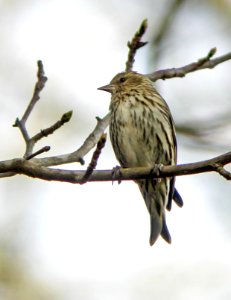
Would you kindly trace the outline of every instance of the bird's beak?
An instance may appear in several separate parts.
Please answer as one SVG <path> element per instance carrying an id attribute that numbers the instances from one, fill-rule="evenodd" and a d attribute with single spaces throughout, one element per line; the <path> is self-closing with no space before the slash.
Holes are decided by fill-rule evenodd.
<path id="1" fill-rule="evenodd" d="M 98 88 L 98 90 L 102 90 L 108 92 L 112 94 L 115 90 L 115 86 L 113 84 L 109 84 Z"/>

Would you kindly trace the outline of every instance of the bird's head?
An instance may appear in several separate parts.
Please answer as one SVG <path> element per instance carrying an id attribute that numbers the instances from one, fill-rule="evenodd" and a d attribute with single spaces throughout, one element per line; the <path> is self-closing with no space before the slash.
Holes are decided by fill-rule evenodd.
<path id="1" fill-rule="evenodd" d="M 147 88 L 149 87 L 153 88 L 151 80 L 149 79 L 145 76 L 135 72 L 124 72 L 117 74 L 111 81 L 108 85 L 103 86 L 97 89 L 100 90 L 107 91 L 113 95 L 119 92 L 130 92 L 131 90 L 139 88 L 139 86 L 143 86 Z"/>

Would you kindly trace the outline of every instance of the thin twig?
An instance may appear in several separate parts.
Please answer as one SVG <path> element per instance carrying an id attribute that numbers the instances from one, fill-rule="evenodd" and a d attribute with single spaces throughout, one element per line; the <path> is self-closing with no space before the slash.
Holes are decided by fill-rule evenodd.
<path id="1" fill-rule="evenodd" d="M 217 172 L 226 179 L 229 180 L 231 180 L 231 173 L 224 168 L 223 165 L 220 164 L 220 163 L 216 163 L 215 162 L 214 167 L 216 171 Z"/>
<path id="2" fill-rule="evenodd" d="M 19 129 L 20 130 L 25 142 L 26 142 L 27 144 L 30 139 L 30 137 L 25 125 L 25 122 L 23 122 L 18 118 L 16 118 L 15 123 L 14 122 L 13 127 L 18 127 Z"/>
<path id="3" fill-rule="evenodd" d="M 101 135 L 100 139 L 97 144 L 96 149 L 93 154 L 90 164 L 89 164 L 87 169 L 84 175 L 83 176 L 82 180 L 82 184 L 86 183 L 89 179 L 90 177 L 97 165 L 98 160 L 102 150 L 105 145 L 106 141 L 106 133 L 105 133 Z"/>
<path id="4" fill-rule="evenodd" d="M 50 146 L 45 146 L 39 150 L 35 152 L 29 156 L 24 159 L 29 160 L 35 157 L 36 156 L 41 154 L 50 150 Z"/>
<path id="5" fill-rule="evenodd" d="M 34 135 L 31 139 L 34 143 L 45 137 L 46 137 L 51 134 L 62 126 L 66 123 L 69 122 L 72 116 L 72 111 L 70 111 L 68 112 L 63 114 L 63 115 L 60 120 L 59 120 L 49 127 L 45 129 L 42 129 L 38 134 Z"/>
<path id="6" fill-rule="evenodd" d="M 215 48 L 212 48 L 206 57 L 198 60 L 198 61 L 179 68 L 173 68 L 160 70 L 146 75 L 149 78 L 154 82 L 160 79 L 164 80 L 167 79 L 177 77 L 183 77 L 192 72 L 204 69 L 211 69 L 220 64 L 231 59 L 231 52 L 228 53 L 222 56 L 213 59 L 209 59 L 211 58 L 211 52 L 212 54 Z"/>
<path id="7" fill-rule="evenodd" d="M 126 71 L 131 71 L 133 67 L 134 61 L 135 63 L 135 57 L 134 59 L 137 50 L 147 44 L 147 42 L 142 42 L 141 40 L 143 36 L 146 31 L 148 25 L 147 24 L 147 19 L 146 19 L 144 20 L 143 20 L 138 30 L 135 34 L 131 41 L 132 42 L 128 41 L 127 45 L 129 49 L 128 56 L 126 64 Z"/>
<path id="8" fill-rule="evenodd" d="M 44 71 L 43 64 L 41 60 L 40 59 L 37 63 L 38 67 L 37 77 L 38 79 L 34 89 L 33 95 L 31 100 L 21 120 L 22 123 L 25 123 L 27 120 L 35 105 L 40 98 L 40 93 L 44 87 L 47 80 L 47 77 L 43 75 L 45 74 Z"/>
<path id="9" fill-rule="evenodd" d="M 103 118 L 101 118 L 97 117 L 97 123 L 94 129 L 89 135 L 84 142 L 78 149 L 73 152 L 61 155 L 49 157 L 41 158 L 37 158 L 34 160 L 38 165 L 43 166 L 54 166 L 71 163 L 80 162 L 83 166 L 84 162 L 83 157 L 92 149 L 93 149 L 99 140 L 102 134 L 108 126 L 109 125 L 110 117 L 110 113 L 109 113 Z"/>

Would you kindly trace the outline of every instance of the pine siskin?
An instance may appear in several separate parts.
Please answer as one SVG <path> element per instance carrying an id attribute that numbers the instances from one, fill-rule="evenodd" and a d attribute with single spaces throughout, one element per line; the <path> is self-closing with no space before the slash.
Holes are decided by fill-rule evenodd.
<path id="1" fill-rule="evenodd" d="M 115 154 L 122 167 L 126 168 L 130 167 L 152 167 L 156 164 L 171 165 L 175 165 L 177 154 L 175 130 L 173 120 L 168 105 L 155 89 L 151 80 L 145 76 L 135 72 L 124 72 L 116 75 L 108 85 L 99 88 L 99 90 L 104 90 L 112 94 L 110 106 L 111 115 L 110 126 L 110 137 Z M 175 178 L 171 178 L 153 179 L 146 179 L 136 180 L 145 202 L 151 218 L 151 224 L 150 245 L 154 244 L 160 234 L 166 242 L 171 243 L 171 237 L 166 223 L 165 208 L 171 209 L 172 198 L 180 206 L 184 205 L 178 191 L 174 188 Z"/>

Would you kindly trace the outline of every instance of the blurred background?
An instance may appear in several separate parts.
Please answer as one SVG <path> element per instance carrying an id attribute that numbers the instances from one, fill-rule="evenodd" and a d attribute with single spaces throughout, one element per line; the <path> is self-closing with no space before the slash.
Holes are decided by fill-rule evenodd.
<path id="1" fill-rule="evenodd" d="M 194 299 L 227 300 L 231 298 L 231 184 L 217 174 L 207 174 L 177 177 L 176 185 L 184 200 L 184 208 L 173 207 L 166 219 L 174 242 L 169 246 L 160 238 L 153 248 L 149 246 L 149 217 L 137 186 L 132 182 L 124 182 L 120 185 L 108 183 L 91 183 L 81 186 L 64 183 L 45 182 L 20 176 L 2 179 L 0 185 L 0 300 L 50 299 L 64 300 L 109 300 Z M 97 91 L 97 87 L 107 84 L 116 73 L 125 69 L 127 54 L 126 42 L 130 40 L 144 18 L 148 18 L 149 28 L 143 40 L 150 43 L 137 53 L 134 70 L 146 74 L 159 69 L 183 66 L 205 56 L 212 47 L 218 47 L 217 56 L 231 51 L 231 0 L 225 0 L 161 0 L 98 1 L 90 0 L 0 0 L 0 93 L 1 109 L 0 118 L 1 160 L 23 156 L 25 146 L 19 129 L 11 127 L 16 118 L 22 115 L 31 96 L 36 79 L 37 60 L 42 59 L 48 80 L 40 101 L 32 113 L 27 125 L 31 135 L 57 121 L 65 111 L 73 110 L 73 120 L 47 139 L 40 142 L 37 146 L 51 145 L 50 156 L 71 152 L 78 148 L 96 124 L 95 116 L 103 117 L 108 111 L 110 95 Z M 156 84 L 160 92 L 169 104 L 177 127 L 179 164 L 206 159 L 230 151 L 231 137 L 231 91 L 230 78 L 231 64 L 229 60 L 213 69 L 195 72 L 182 79 L 159 80 Z M 98 162 L 98 169 L 109 169 L 117 165 L 109 140 Z M 85 168 L 75 164 L 67 167 L 76 169 Z M 90 161 L 92 152 L 85 157 L 86 164 Z"/>

